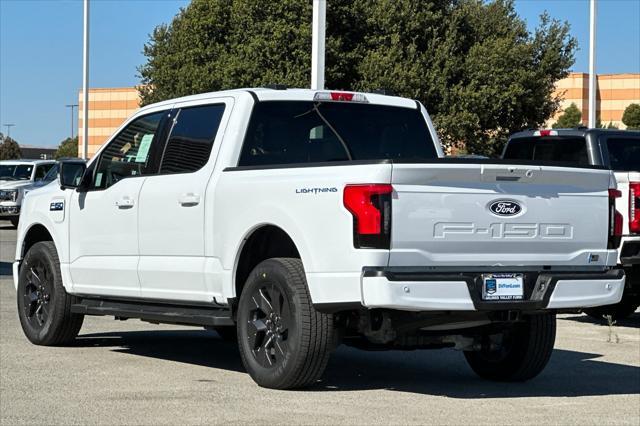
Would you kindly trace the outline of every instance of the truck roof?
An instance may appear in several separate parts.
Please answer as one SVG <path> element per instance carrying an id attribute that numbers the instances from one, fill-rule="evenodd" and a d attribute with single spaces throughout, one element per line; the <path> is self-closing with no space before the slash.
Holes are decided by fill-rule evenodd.
<path id="1" fill-rule="evenodd" d="M 597 136 L 602 134 L 613 135 L 617 134 L 630 136 L 640 136 L 640 131 L 630 130 L 610 129 L 579 127 L 578 127 L 577 128 L 555 129 L 547 129 L 552 133 L 547 136 L 567 136 L 586 137 L 589 135 Z M 525 137 L 541 136 L 540 133 L 544 129 L 528 129 L 523 131 L 517 132 L 511 135 L 508 139 L 513 139 Z"/>
<path id="2" fill-rule="evenodd" d="M 52 160 L 32 159 L 17 159 L 13 160 L 0 160 L 0 165 L 4 165 L 25 164 L 31 164 L 35 165 L 42 164 L 49 164 L 57 162 L 55 161 L 57 160 Z"/>
<path id="3" fill-rule="evenodd" d="M 175 103 L 198 101 L 225 96 L 237 97 L 242 96 L 251 96 L 258 101 L 313 101 L 316 93 L 323 92 L 334 92 L 365 95 L 368 103 L 409 108 L 416 108 L 418 105 L 417 101 L 411 99 L 374 93 L 348 91 L 324 89 L 325 90 L 316 90 L 297 88 L 286 89 L 258 88 L 242 88 L 230 90 L 204 93 L 177 98 L 159 102 L 144 107 L 141 111 L 162 106 L 169 106 Z"/>

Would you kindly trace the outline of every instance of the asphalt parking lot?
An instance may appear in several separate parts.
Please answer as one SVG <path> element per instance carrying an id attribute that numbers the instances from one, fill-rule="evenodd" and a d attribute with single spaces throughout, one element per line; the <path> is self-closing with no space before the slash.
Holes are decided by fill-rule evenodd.
<path id="1" fill-rule="evenodd" d="M 595 323 L 584 315 L 564 315 L 560 321 L 554 354 L 547 369 L 533 381 L 520 384 L 498 384 L 479 380 L 467 366 L 461 353 L 450 350 L 399 352 L 365 352 L 341 346 L 334 354 L 322 382 L 307 391 L 275 391 L 258 388 L 244 371 L 235 345 L 221 341 L 215 333 L 193 328 L 153 325 L 134 320 L 122 322 L 105 317 L 87 317 L 74 347 L 38 347 L 30 344 L 23 335 L 18 320 L 10 267 L 15 245 L 16 231 L 0 221 L 0 424 L 209 424 L 213 423 L 296 424 L 613 424 L 640 424 L 640 313 L 610 330 L 608 326 Z"/>

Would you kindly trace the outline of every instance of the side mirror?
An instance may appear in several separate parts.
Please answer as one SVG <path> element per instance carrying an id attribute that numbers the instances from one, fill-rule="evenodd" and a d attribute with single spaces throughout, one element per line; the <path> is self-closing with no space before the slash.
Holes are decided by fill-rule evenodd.
<path id="1" fill-rule="evenodd" d="M 59 177 L 60 183 L 60 188 L 64 190 L 68 188 L 72 189 L 76 189 L 80 188 L 83 177 L 87 168 L 85 162 L 70 162 L 72 161 L 66 162 L 64 161 L 60 163 Z"/>

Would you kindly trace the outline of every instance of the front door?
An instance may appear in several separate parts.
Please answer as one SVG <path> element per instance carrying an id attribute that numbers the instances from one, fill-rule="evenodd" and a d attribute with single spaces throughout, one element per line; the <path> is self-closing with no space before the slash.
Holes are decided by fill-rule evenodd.
<path id="1" fill-rule="evenodd" d="M 141 295 L 137 270 L 139 255 L 138 246 L 139 194 L 147 175 L 157 172 L 157 161 L 150 154 L 154 145 L 159 144 L 161 124 L 166 112 L 160 111 L 136 118 L 111 140 L 91 167 L 93 175 L 89 190 L 85 192 L 73 192 L 69 208 L 70 272 L 74 292 L 129 297 Z"/>
<path id="2" fill-rule="evenodd" d="M 139 232 L 140 261 L 138 270 L 141 283 L 141 295 L 146 298 L 170 300 L 184 300 L 209 302 L 217 295 L 215 282 L 219 279 L 220 271 L 213 259 L 205 257 L 205 215 L 211 214 L 205 202 L 205 195 L 213 170 L 217 151 L 231 104 L 230 99 L 220 99 L 214 103 L 186 106 L 175 105 L 170 131 L 162 157 L 159 173 L 146 179 L 140 195 Z"/>

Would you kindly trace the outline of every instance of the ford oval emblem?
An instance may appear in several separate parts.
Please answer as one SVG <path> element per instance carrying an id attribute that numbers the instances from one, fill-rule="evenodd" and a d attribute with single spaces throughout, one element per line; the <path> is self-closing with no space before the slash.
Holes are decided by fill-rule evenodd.
<path id="1" fill-rule="evenodd" d="M 518 214 L 523 210 L 520 204 L 514 201 L 506 200 L 497 200 L 490 204 L 489 208 L 492 213 L 499 216 L 514 216 Z"/>

